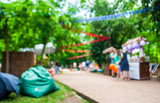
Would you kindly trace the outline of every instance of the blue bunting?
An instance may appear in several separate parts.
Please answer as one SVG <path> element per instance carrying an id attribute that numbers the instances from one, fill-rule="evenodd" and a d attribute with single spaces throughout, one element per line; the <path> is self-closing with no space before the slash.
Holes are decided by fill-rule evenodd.
<path id="1" fill-rule="evenodd" d="M 140 10 L 137 10 L 135 11 L 138 16 L 139 11 Z"/>
<path id="2" fill-rule="evenodd" d="M 115 15 L 112 15 L 113 20 L 115 17 Z"/>
<path id="3" fill-rule="evenodd" d="M 136 13 L 136 11 L 133 11 L 133 15 L 137 14 Z"/>
<path id="4" fill-rule="evenodd" d="M 87 19 L 87 21 L 90 21 L 90 19 Z"/>
<path id="5" fill-rule="evenodd" d="M 108 19 L 111 19 L 111 15 L 110 16 L 109 14 Z"/>
<path id="6" fill-rule="evenodd" d="M 93 18 L 93 21 L 96 21 L 96 18 Z"/>
<path id="7" fill-rule="evenodd" d="M 105 16 L 105 19 L 108 20 L 108 16 Z"/>
<path id="8" fill-rule="evenodd" d="M 139 10 L 141 14 L 142 14 L 142 10 Z"/>
<path id="9" fill-rule="evenodd" d="M 143 10 L 144 14 L 146 11 L 144 8 Z"/>
<path id="10" fill-rule="evenodd" d="M 100 19 L 101 22 L 103 20 L 101 16 Z"/>
<path id="11" fill-rule="evenodd" d="M 120 14 L 117 15 L 121 18 L 123 16 Z"/>
<path id="12" fill-rule="evenodd" d="M 96 21 L 99 21 L 99 17 L 98 18 L 97 16 Z"/>
<path id="13" fill-rule="evenodd" d="M 121 19 L 122 15 L 124 17 L 127 15 L 132 15 L 133 13 L 133 15 L 137 14 L 138 16 L 139 12 L 141 14 L 147 12 L 145 11 L 149 11 L 153 10 L 153 11 L 160 8 L 160 5 L 157 6 L 150 9 L 149 8 L 145 8 L 140 10 L 132 11 L 119 14 L 108 15 L 104 16 L 96 17 L 88 19 L 72 20 L 74 21 L 72 22 L 76 22 L 80 23 L 78 22 L 91 21 L 101 21 L 114 19 L 118 19 L 120 17 Z M 63 23 L 65 22 L 61 22 L 59 23 Z"/>
<path id="14" fill-rule="evenodd" d="M 129 12 L 130 15 L 132 15 L 132 12 Z"/>
<path id="15" fill-rule="evenodd" d="M 118 14 L 115 15 L 118 20 Z"/>
<path id="16" fill-rule="evenodd" d="M 125 13 L 122 13 L 123 17 L 125 17 Z"/>
<path id="17" fill-rule="evenodd" d="M 150 10 L 147 8 L 146 8 L 145 7 L 146 11 Z"/>
<path id="18" fill-rule="evenodd" d="M 104 17 L 103 15 L 102 20 L 105 20 L 105 16 Z"/>

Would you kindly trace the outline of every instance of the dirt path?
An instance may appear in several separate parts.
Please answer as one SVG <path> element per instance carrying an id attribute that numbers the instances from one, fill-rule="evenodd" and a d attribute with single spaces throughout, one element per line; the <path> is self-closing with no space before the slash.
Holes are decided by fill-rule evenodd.
<path id="1" fill-rule="evenodd" d="M 85 95 L 89 97 L 98 102 L 103 103 L 160 103 L 160 81 L 159 81 L 156 79 L 139 81 L 135 80 L 125 81 L 119 81 L 114 78 L 110 77 L 111 76 L 106 76 L 102 74 L 97 74 L 86 72 L 80 71 L 76 71 L 78 72 L 69 72 L 61 74 L 55 75 L 55 79 L 60 82 L 68 86 Z"/>

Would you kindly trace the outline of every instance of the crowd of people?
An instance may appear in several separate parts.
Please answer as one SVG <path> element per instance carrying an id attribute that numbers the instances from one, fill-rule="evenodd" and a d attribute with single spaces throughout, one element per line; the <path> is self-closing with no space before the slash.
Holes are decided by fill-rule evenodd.
<path id="1" fill-rule="evenodd" d="M 81 71 L 87 71 L 91 69 L 93 69 L 97 66 L 95 66 L 95 62 L 93 61 L 94 62 L 90 62 L 90 60 L 85 60 L 87 61 L 79 62 L 77 65 L 77 62 L 73 62 L 73 66 L 71 66 L 69 67 L 75 70 L 78 69 Z M 61 67 L 59 62 L 58 61 L 57 59 L 54 63 L 52 61 L 52 67 L 50 68 L 54 69 L 54 74 L 56 74 L 60 72 L 60 69 L 64 68 L 62 67 Z M 68 66 L 65 67 L 68 69 Z"/>
<path id="2" fill-rule="evenodd" d="M 84 71 L 88 71 L 89 69 L 93 64 L 94 63 L 92 63 L 88 60 L 86 61 L 80 62 L 78 66 L 78 68 L 82 71 L 83 70 Z"/>
<path id="3" fill-rule="evenodd" d="M 115 74 L 114 70 L 111 70 L 111 73 L 112 77 L 116 77 L 118 81 L 119 80 L 130 80 L 129 75 L 129 64 L 128 59 L 130 59 L 130 57 L 128 57 L 126 51 L 118 50 L 119 51 L 112 50 L 114 51 L 110 52 L 109 56 L 110 64 L 116 65 L 114 66 L 119 69 L 117 71 Z M 71 65 L 66 67 L 66 69 L 70 70 L 68 68 L 72 69 L 77 70 L 77 69 L 81 71 L 89 71 L 93 69 L 99 70 L 100 69 L 98 65 L 96 65 L 95 61 L 91 62 L 92 61 L 88 60 L 82 62 L 76 63 L 78 62 L 73 62 L 73 63 L 72 67 Z M 58 61 L 57 59 L 53 64 L 52 62 L 52 68 L 53 66 L 52 70 L 54 67 L 54 74 L 55 74 L 59 73 L 62 69 L 64 67 L 61 67 L 59 62 Z M 153 74 L 158 70 L 154 69 L 158 67 L 159 65 L 160 67 L 160 62 L 157 67 L 157 65 L 154 66 L 156 67 L 152 67 L 155 65 L 150 66 L 153 68 L 150 68 L 150 73 L 153 72 Z M 133 53 L 131 60 L 134 62 L 138 61 L 138 57 L 134 54 Z"/>

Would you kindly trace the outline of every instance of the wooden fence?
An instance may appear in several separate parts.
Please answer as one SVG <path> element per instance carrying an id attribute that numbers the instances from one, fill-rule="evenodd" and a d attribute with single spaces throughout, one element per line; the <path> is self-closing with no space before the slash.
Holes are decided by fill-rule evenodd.
<path id="1" fill-rule="evenodd" d="M 35 65 L 36 63 L 36 55 L 32 52 L 9 52 L 9 73 L 19 77 L 21 77 L 21 74 L 31 67 Z M 2 65 L 2 72 L 6 72 L 6 54 L 7 53 L 3 52 Z"/>

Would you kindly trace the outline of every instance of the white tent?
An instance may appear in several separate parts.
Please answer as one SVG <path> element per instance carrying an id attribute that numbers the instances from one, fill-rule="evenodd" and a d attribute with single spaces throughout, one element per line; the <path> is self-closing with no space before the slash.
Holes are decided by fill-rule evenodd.
<path id="1" fill-rule="evenodd" d="M 56 51 L 56 50 L 52 43 L 50 42 L 48 43 L 47 43 L 44 53 L 44 54 L 53 53 Z M 42 44 L 39 44 L 35 45 L 34 53 L 38 55 L 41 54 L 42 50 L 44 45 Z"/>
<path id="2" fill-rule="evenodd" d="M 37 46 L 36 44 L 34 48 L 21 48 L 20 51 L 22 52 L 31 51 L 35 53 L 36 55 L 40 55 L 43 49 L 43 46 L 45 45 L 41 44 L 37 44 Z M 52 43 L 53 42 L 48 42 L 50 43 L 47 43 L 44 53 L 44 54 L 53 53 L 57 50 L 55 48 Z"/>

